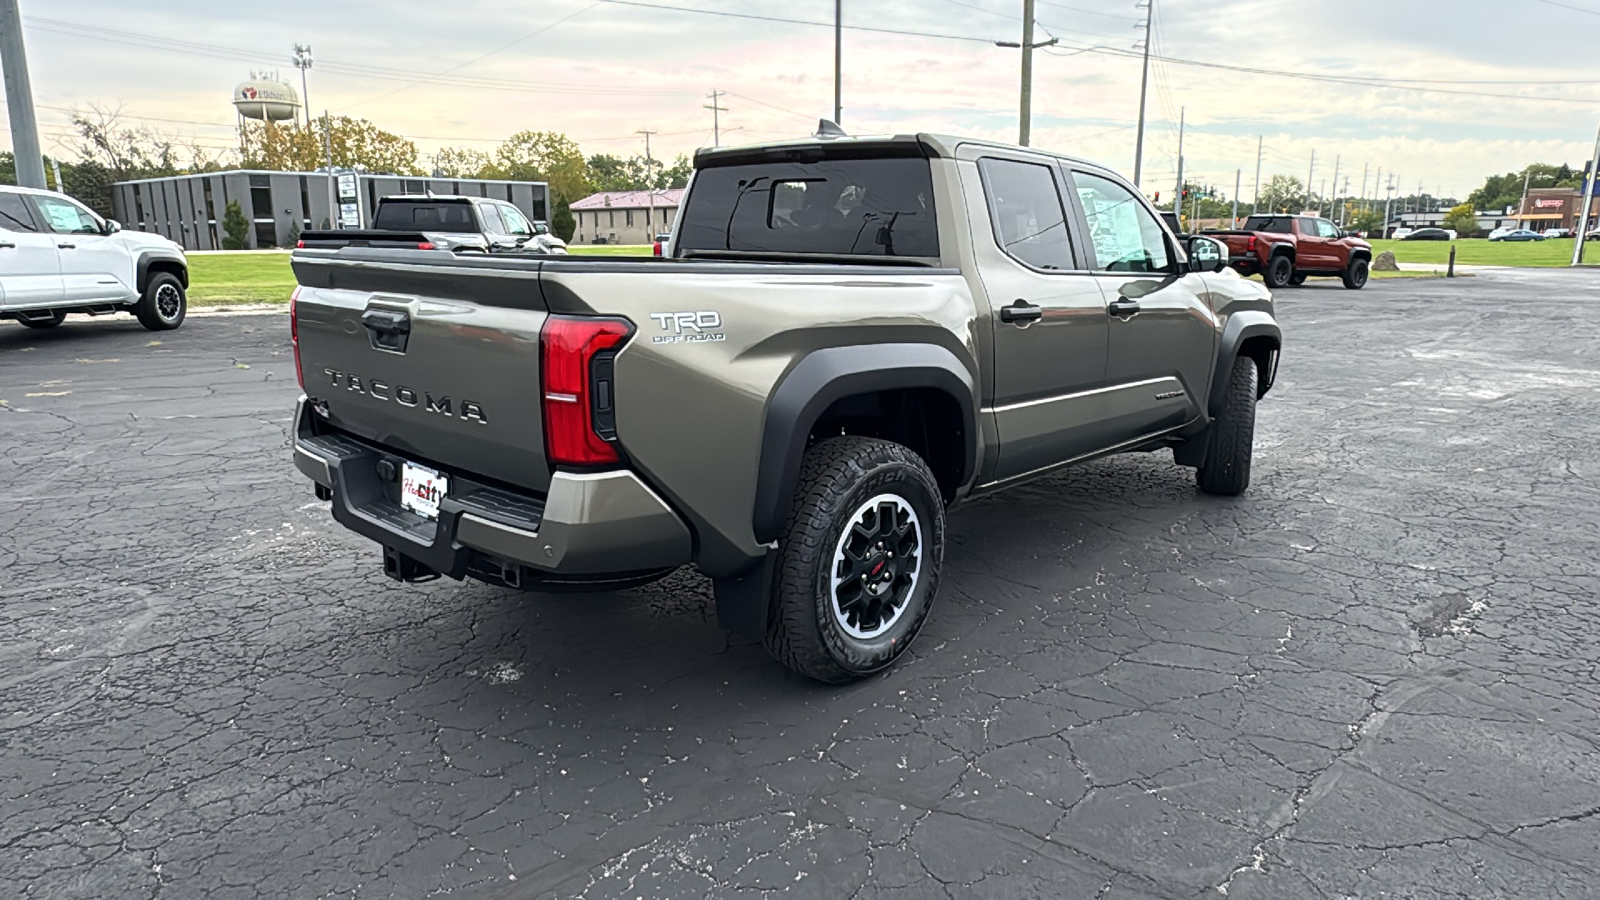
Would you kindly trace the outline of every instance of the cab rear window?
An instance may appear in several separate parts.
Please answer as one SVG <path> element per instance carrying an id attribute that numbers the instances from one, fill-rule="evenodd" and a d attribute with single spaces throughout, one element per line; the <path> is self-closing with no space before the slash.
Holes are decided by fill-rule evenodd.
<path id="1" fill-rule="evenodd" d="M 930 166 L 924 157 L 765 162 L 711 167 L 698 172 L 677 228 L 679 251 L 722 251 L 840 256 L 939 257 L 939 249 Z"/>
<path id="2" fill-rule="evenodd" d="M 468 203 L 434 203 L 385 200 L 381 202 L 372 226 L 378 230 L 412 231 L 417 230 L 448 232 L 474 232 L 478 230 Z"/>

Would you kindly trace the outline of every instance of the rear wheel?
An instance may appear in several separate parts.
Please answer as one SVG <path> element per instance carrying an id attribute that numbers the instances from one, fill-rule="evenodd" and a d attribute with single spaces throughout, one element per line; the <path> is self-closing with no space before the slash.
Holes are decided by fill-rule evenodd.
<path id="1" fill-rule="evenodd" d="M 139 321 L 146 329 L 154 331 L 175 329 L 181 325 L 186 315 L 186 296 L 182 284 L 176 276 L 166 271 L 152 274 L 141 299 L 135 309 L 135 314 Z"/>
<path id="2" fill-rule="evenodd" d="M 1201 492 L 1232 497 L 1244 492 L 1249 484 L 1253 451 L 1253 441 L 1257 396 L 1257 368 L 1254 360 L 1241 356 L 1234 361 L 1222 411 L 1211 423 L 1206 434 L 1206 460 L 1197 471 L 1197 482 Z"/>
<path id="3" fill-rule="evenodd" d="M 1358 290 L 1364 287 L 1369 278 L 1369 262 L 1363 258 L 1357 258 L 1352 260 L 1342 276 L 1343 284 L 1347 289 Z"/>
<path id="4" fill-rule="evenodd" d="M 27 327 L 40 330 L 53 328 L 59 325 L 65 320 L 67 313 L 63 310 L 46 310 L 32 313 L 19 314 L 17 320 L 21 324 Z"/>
<path id="5" fill-rule="evenodd" d="M 842 436 L 819 443 L 806 452 L 787 533 L 780 548 L 780 570 L 765 642 L 773 656 L 793 670 L 823 682 L 840 683 L 863 677 L 892 664 L 913 641 L 926 619 L 937 587 L 944 542 L 944 504 L 936 481 L 923 460 L 905 446 L 875 439 Z"/>
<path id="6" fill-rule="evenodd" d="M 1293 261 L 1287 254 L 1280 254 L 1271 259 L 1263 274 L 1263 279 L 1267 286 L 1274 289 L 1286 287 L 1295 274 Z"/>

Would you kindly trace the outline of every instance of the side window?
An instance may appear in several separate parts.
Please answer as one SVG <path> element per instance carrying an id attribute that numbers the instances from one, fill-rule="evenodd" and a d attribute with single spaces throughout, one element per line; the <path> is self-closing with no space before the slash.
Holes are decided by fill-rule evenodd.
<path id="1" fill-rule="evenodd" d="M 505 234 L 506 230 L 495 204 L 489 203 L 480 203 L 478 209 L 483 220 L 486 231 L 491 234 Z"/>
<path id="2" fill-rule="evenodd" d="M 7 192 L 0 192 L 0 229 L 16 232 L 34 232 L 38 230 L 33 216 L 21 195 Z"/>
<path id="3" fill-rule="evenodd" d="M 534 229 L 520 211 L 513 206 L 496 204 L 501 212 L 507 232 L 512 235 L 521 236 L 527 236 L 535 233 Z"/>
<path id="4" fill-rule="evenodd" d="M 997 243 L 1004 252 L 1023 263 L 1038 269 L 1065 270 L 1074 268 L 1064 209 L 1052 168 L 1046 165 L 985 157 L 979 164 Z"/>
<path id="5" fill-rule="evenodd" d="M 1324 238 L 1329 238 L 1336 239 L 1340 237 L 1340 231 L 1331 221 L 1324 219 L 1318 219 L 1317 222 L 1320 236 Z"/>
<path id="6" fill-rule="evenodd" d="M 1170 257 L 1163 230 L 1157 220 L 1128 189 L 1106 178 L 1082 172 L 1074 172 L 1073 177 L 1089 227 L 1098 269 L 1113 272 L 1147 273 L 1164 272 L 1170 267 Z"/>
<path id="7" fill-rule="evenodd" d="M 101 230 L 98 219 L 91 212 L 64 198 L 36 195 L 34 199 L 46 222 L 52 230 L 58 233 L 99 234 Z"/>

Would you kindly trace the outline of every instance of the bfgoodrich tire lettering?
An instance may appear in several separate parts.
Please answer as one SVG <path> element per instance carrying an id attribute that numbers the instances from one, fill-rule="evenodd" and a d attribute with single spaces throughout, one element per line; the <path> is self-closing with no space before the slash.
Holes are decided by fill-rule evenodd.
<path id="1" fill-rule="evenodd" d="M 857 679 L 889 666 L 905 651 L 922 627 L 937 589 L 944 542 L 944 507 L 937 483 L 923 460 L 904 446 L 876 439 L 844 437 L 823 441 L 807 450 L 787 529 L 780 543 L 780 568 L 766 639 L 767 648 L 780 662 L 800 673 L 824 682 L 839 683 Z"/>
<path id="2" fill-rule="evenodd" d="M 136 317 L 146 329 L 154 331 L 175 329 L 181 325 L 186 315 L 186 295 L 182 285 L 177 277 L 167 272 L 159 272 L 152 275 L 135 310 Z"/>
<path id="3" fill-rule="evenodd" d="M 1233 496 L 1243 493 L 1249 485 L 1252 459 L 1258 373 L 1254 359 L 1240 356 L 1234 362 L 1222 412 L 1210 425 L 1206 434 L 1207 447 L 1205 464 L 1197 470 L 1197 482 L 1201 491 L 1214 495 Z"/>

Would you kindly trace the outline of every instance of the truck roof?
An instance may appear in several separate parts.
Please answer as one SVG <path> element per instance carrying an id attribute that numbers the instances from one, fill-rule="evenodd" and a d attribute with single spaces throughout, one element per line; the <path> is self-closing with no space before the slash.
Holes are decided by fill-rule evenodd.
<path id="1" fill-rule="evenodd" d="M 1104 170 L 1107 166 L 1082 158 L 1033 147 L 1024 147 L 1003 142 L 945 134 L 918 133 L 891 135 L 855 135 L 831 137 L 814 136 L 788 140 L 698 150 L 695 156 L 695 167 L 758 160 L 771 153 L 810 148 L 818 149 L 848 147 L 869 154 L 876 150 L 888 152 L 917 150 L 931 157 L 953 157 L 958 146 L 964 144 L 976 145 L 1052 157 L 1080 166 Z"/>

